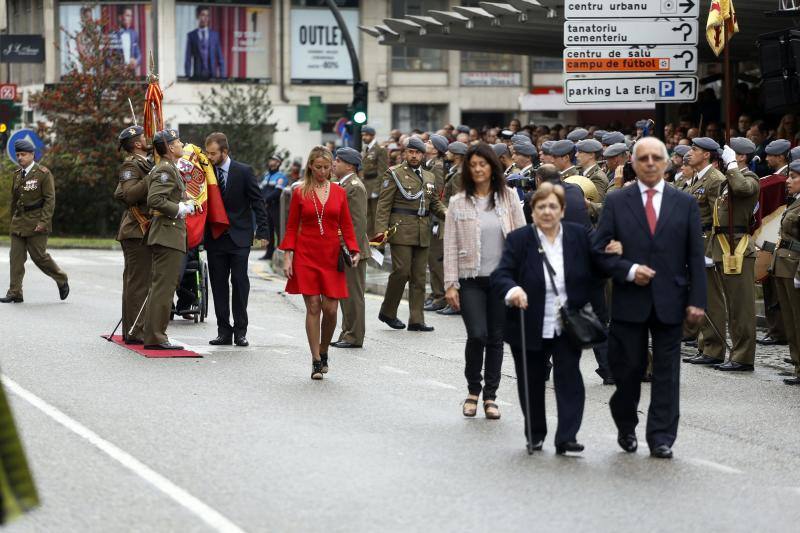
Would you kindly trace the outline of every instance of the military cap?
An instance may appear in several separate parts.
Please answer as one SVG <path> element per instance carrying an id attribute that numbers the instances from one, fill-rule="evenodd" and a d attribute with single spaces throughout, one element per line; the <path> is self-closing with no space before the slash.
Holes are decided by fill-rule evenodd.
<path id="1" fill-rule="evenodd" d="M 179 139 L 178 133 L 173 129 L 167 129 L 156 132 L 153 139 L 153 143 L 161 143 L 168 144 L 178 139 Z"/>
<path id="2" fill-rule="evenodd" d="M 562 156 L 572 155 L 575 149 L 575 145 L 572 141 L 568 140 L 560 140 L 555 142 L 552 146 L 550 151 L 552 155 L 557 157 Z"/>
<path id="3" fill-rule="evenodd" d="M 548 155 L 552 155 L 551 151 L 552 147 L 555 142 L 556 141 L 550 140 L 546 141 L 544 141 L 541 145 L 541 149 L 544 154 Z"/>
<path id="4" fill-rule="evenodd" d="M 361 130 L 362 134 L 376 135 L 376 131 L 373 127 L 369 126 L 363 126 Z"/>
<path id="5" fill-rule="evenodd" d="M 781 155 L 786 153 L 790 151 L 791 147 L 791 143 L 785 139 L 778 139 L 771 142 L 766 146 L 765 150 L 766 154 L 771 155 Z"/>
<path id="6" fill-rule="evenodd" d="M 800 173 L 800 160 L 794 160 L 796 161 L 792 161 L 789 165 L 789 169 L 794 172 L 799 173 Z"/>
<path id="7" fill-rule="evenodd" d="M 527 133 L 519 132 L 511 137 L 511 141 L 514 145 L 523 143 L 526 144 L 531 144 L 532 142 L 531 137 Z"/>
<path id="8" fill-rule="evenodd" d="M 126 140 L 143 134 L 145 129 L 141 126 L 135 125 L 133 126 L 129 126 L 122 130 L 118 136 L 118 140 L 120 143 Z"/>
<path id="9" fill-rule="evenodd" d="M 430 135 L 430 140 L 434 147 L 438 152 L 443 153 L 447 151 L 448 147 L 448 142 L 447 138 L 441 135 L 435 134 Z"/>
<path id="10" fill-rule="evenodd" d="M 274 153 L 270 158 L 271 160 L 275 160 L 282 164 L 283 161 L 283 157 L 277 153 Z"/>
<path id="11" fill-rule="evenodd" d="M 710 152 L 717 152 L 720 148 L 718 143 L 712 139 L 707 137 L 697 137 L 692 140 L 693 145 Z"/>
<path id="12" fill-rule="evenodd" d="M 418 150 L 422 152 L 426 152 L 426 148 L 425 144 L 419 136 L 413 136 L 408 139 L 407 144 L 407 149 L 414 149 Z"/>
<path id="13" fill-rule="evenodd" d="M 20 152 L 35 153 L 35 146 L 30 140 L 26 139 L 22 139 L 15 141 L 14 146 L 15 152 L 20 153 Z"/>
<path id="14" fill-rule="evenodd" d="M 470 131 L 470 129 L 468 126 L 464 125 L 460 125 L 455 129 L 460 133 L 467 133 L 467 135 Z"/>
<path id="15" fill-rule="evenodd" d="M 589 132 L 583 128 L 576 128 L 567 135 L 567 139 L 575 143 L 576 143 L 585 139 L 589 136 Z"/>
<path id="16" fill-rule="evenodd" d="M 504 129 L 499 133 L 499 137 L 503 139 L 510 139 L 514 136 L 514 132 L 508 129 Z"/>
<path id="17" fill-rule="evenodd" d="M 684 157 L 691 149 L 692 148 L 688 145 L 678 145 L 674 147 L 673 152 L 677 154 L 681 157 Z"/>
<path id="18" fill-rule="evenodd" d="M 624 143 L 616 143 L 611 145 L 603 151 L 603 156 L 607 158 L 617 156 L 624 153 L 628 151 L 628 146 Z"/>
<path id="19" fill-rule="evenodd" d="M 648 120 L 644 119 L 640 120 L 635 123 L 635 127 L 638 129 L 646 129 L 648 125 Z"/>
<path id="20" fill-rule="evenodd" d="M 691 163 L 690 156 L 689 152 L 682 157 L 682 163 L 685 165 L 690 165 Z"/>
<path id="21" fill-rule="evenodd" d="M 348 163 L 358 167 L 360 166 L 362 161 L 362 157 L 360 153 L 354 149 L 349 147 L 340 147 L 336 152 L 336 157 L 346 163 Z"/>
<path id="22" fill-rule="evenodd" d="M 492 145 L 492 148 L 497 156 L 500 157 L 509 153 L 507 145 L 504 143 L 497 143 Z"/>
<path id="23" fill-rule="evenodd" d="M 599 129 L 594 132 L 593 136 L 595 140 L 602 141 L 603 136 L 608 132 L 604 130 Z"/>
<path id="24" fill-rule="evenodd" d="M 621 132 L 615 131 L 610 131 L 603 135 L 602 140 L 601 139 L 602 144 L 607 146 L 618 143 L 625 143 L 625 136 Z"/>
<path id="25" fill-rule="evenodd" d="M 586 153 L 596 153 L 604 150 L 600 142 L 593 139 L 585 139 L 576 143 L 576 147 L 578 151 Z"/>
<path id="26" fill-rule="evenodd" d="M 529 157 L 533 156 L 537 154 L 537 150 L 535 146 L 531 143 L 521 143 L 517 144 L 513 144 L 513 148 L 515 152 Z"/>
<path id="27" fill-rule="evenodd" d="M 754 153 L 757 149 L 755 144 L 747 138 L 739 137 L 730 138 L 729 145 L 737 154 L 748 155 Z"/>
<path id="28" fill-rule="evenodd" d="M 799 146 L 790 150 L 790 154 L 789 159 L 791 160 L 795 160 L 800 159 L 800 146 Z"/>
<path id="29" fill-rule="evenodd" d="M 460 142 L 453 142 L 449 144 L 448 149 L 451 153 L 458 155 L 465 155 L 467 151 L 467 144 Z"/>

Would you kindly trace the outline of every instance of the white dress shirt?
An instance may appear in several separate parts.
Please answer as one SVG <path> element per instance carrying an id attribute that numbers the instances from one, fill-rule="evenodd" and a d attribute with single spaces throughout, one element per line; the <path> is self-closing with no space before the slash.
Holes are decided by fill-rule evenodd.
<path id="1" fill-rule="evenodd" d="M 547 267 L 543 259 L 542 263 L 546 289 L 545 298 L 543 323 L 541 335 L 543 339 L 551 339 L 560 334 L 562 330 L 558 312 L 561 306 L 567 306 L 567 294 L 565 280 L 563 242 L 563 227 L 559 226 L 559 230 L 553 243 L 549 241 L 542 231 L 536 228 L 542 250 L 548 259 L 554 271 L 554 280 L 559 296 L 556 296 L 551 283 Z M 516 286 L 509 290 L 505 297 L 506 305 L 509 305 L 511 297 L 518 291 L 523 291 L 522 287 Z"/>
<path id="2" fill-rule="evenodd" d="M 24 175 L 27 177 L 29 175 L 33 168 L 36 163 L 34 160 L 29 166 L 24 169 Z"/>
<path id="3" fill-rule="evenodd" d="M 660 213 L 665 185 L 665 182 L 662 178 L 652 189 L 657 192 L 653 196 L 653 205 L 657 219 L 660 218 Z M 637 184 L 643 204 L 646 206 L 648 197 L 647 192 L 651 188 L 637 180 Z M 634 281 L 636 271 L 640 265 L 638 264 L 633 264 L 628 273 L 626 280 L 630 282 Z M 710 165 L 701 171 L 704 173 L 712 166 Z"/>

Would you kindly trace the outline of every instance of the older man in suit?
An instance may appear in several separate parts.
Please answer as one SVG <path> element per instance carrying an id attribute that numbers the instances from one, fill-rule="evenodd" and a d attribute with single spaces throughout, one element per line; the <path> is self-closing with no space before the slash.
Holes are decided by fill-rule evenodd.
<path id="1" fill-rule="evenodd" d="M 638 183 L 608 196 L 593 240 L 596 251 L 603 251 L 611 239 L 621 241 L 623 248 L 622 256 L 605 256 L 604 268 L 614 281 L 609 348 L 610 364 L 617 388 L 610 402 L 611 412 L 618 430 L 618 443 L 626 452 L 635 452 L 638 445 L 635 429 L 638 423 L 637 409 L 640 396 L 641 380 L 647 364 L 648 337 L 653 339 L 653 371 L 651 396 L 646 433 L 651 455 L 658 458 L 671 458 L 679 420 L 680 345 L 683 322 L 697 323 L 703 319 L 706 302 L 706 280 L 704 270 L 704 253 L 699 208 L 693 197 L 666 185 L 664 179 L 668 158 L 666 146 L 657 139 L 649 137 L 636 142 L 632 157 Z"/>
<path id="2" fill-rule="evenodd" d="M 254 234 L 253 219 L 256 223 L 255 234 L 265 247 L 268 236 L 266 212 L 257 180 L 250 166 L 230 159 L 228 140 L 223 133 L 215 132 L 206 137 L 205 148 L 210 162 L 214 165 L 217 179 L 230 226 L 228 230 L 218 238 L 213 237 L 210 230 L 206 231 L 204 242 L 208 257 L 210 279 L 217 321 L 218 336 L 210 341 L 210 345 L 230 345 L 233 341 L 238 346 L 249 346 L 246 336 L 248 323 L 247 306 L 249 294 L 248 261 Z M 232 311 L 234 323 L 230 325 L 229 281 L 232 288 Z"/>
<path id="3" fill-rule="evenodd" d="M 226 78 L 224 54 L 222 52 L 219 32 L 210 29 L 210 6 L 201 5 L 196 7 L 197 28 L 187 34 L 187 38 L 184 65 L 184 75 L 192 79 L 205 80 L 212 78 Z"/>

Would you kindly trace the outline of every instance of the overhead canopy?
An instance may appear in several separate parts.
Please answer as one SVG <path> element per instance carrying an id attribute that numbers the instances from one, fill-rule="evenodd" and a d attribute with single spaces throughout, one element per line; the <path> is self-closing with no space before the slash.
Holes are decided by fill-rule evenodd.
<path id="1" fill-rule="evenodd" d="M 376 38 L 380 44 L 426 48 L 505 53 L 546 57 L 561 57 L 563 49 L 563 0 L 507 0 L 499 2 L 478 2 L 479 7 L 453 6 L 448 11 L 432 10 L 423 15 L 407 15 L 402 18 L 385 18 L 384 23 L 373 27 L 359 26 L 362 31 Z M 734 0 L 740 31 L 731 41 L 731 58 L 737 61 L 758 59 L 758 51 L 754 44 L 759 34 L 790 27 L 792 20 L 765 16 L 764 12 L 776 10 L 776 0 Z M 716 61 L 705 39 L 708 0 L 683 0 L 700 3 L 700 30 L 699 48 L 701 61 Z"/>

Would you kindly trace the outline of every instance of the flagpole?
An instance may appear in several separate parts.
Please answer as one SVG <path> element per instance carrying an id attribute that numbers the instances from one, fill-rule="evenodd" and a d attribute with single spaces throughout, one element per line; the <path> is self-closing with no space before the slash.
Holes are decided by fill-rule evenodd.
<path id="1" fill-rule="evenodd" d="M 724 140 L 729 143 L 730 137 L 730 131 L 732 127 L 732 115 L 731 88 L 732 82 L 730 56 L 730 48 L 729 41 L 730 35 L 728 31 L 728 24 L 725 19 L 723 22 L 724 50 L 724 91 L 725 113 L 725 129 Z M 747 133 L 742 131 L 742 134 Z"/>

